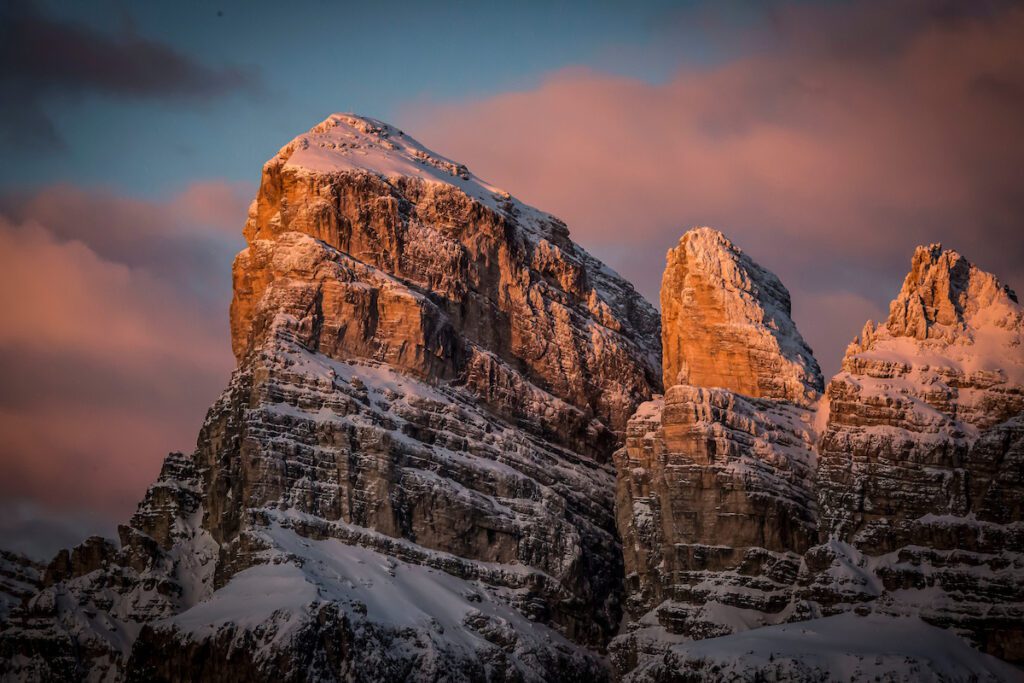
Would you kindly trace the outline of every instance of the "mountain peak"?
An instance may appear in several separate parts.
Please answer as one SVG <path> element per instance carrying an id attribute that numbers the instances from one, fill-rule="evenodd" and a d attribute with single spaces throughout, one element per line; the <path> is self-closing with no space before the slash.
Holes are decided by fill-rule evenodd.
<path id="1" fill-rule="evenodd" d="M 285 228 L 285 216 L 266 215 L 263 198 L 276 198 L 277 193 L 286 183 L 284 176 L 299 178 L 319 177 L 318 185 L 338 176 L 345 175 L 392 187 L 398 195 L 410 188 L 420 188 L 414 192 L 460 194 L 518 226 L 525 238 L 532 242 L 546 240 L 563 248 L 572 249 L 567 227 L 564 222 L 548 213 L 519 201 L 508 192 L 476 176 L 464 165 L 435 152 L 394 126 L 376 119 L 349 113 L 334 113 L 308 131 L 294 138 L 264 165 L 260 192 L 245 229 L 246 240 L 269 237 Z M 297 213 L 334 211 L 317 201 L 311 206 L 293 201 Z M 299 221 L 321 220 L 319 215 L 307 216 Z"/>
<path id="2" fill-rule="evenodd" d="M 813 402 L 822 391 L 822 379 L 818 365 L 791 318 L 790 293 L 776 276 L 759 265 L 719 231 L 709 227 L 697 227 L 684 234 L 675 248 L 668 251 L 661 292 L 663 319 L 664 379 L 666 387 L 678 384 L 722 387 L 750 396 L 785 399 L 803 405 Z"/>
<path id="3" fill-rule="evenodd" d="M 1013 291 L 994 275 L 979 268 L 956 251 L 934 244 L 916 247 L 910 269 L 896 298 L 891 302 L 888 319 L 881 324 L 867 323 L 859 337 L 848 347 L 843 368 L 848 370 L 864 363 L 919 363 L 966 372 L 995 372 L 1014 384 L 1024 384 L 1024 310 Z"/>
<path id="4" fill-rule="evenodd" d="M 463 164 L 447 158 L 435 152 L 394 126 L 379 120 L 350 113 L 334 113 L 305 133 L 299 135 L 281 149 L 276 158 L 284 162 L 287 168 L 306 170 L 317 173 L 366 172 L 385 178 L 407 177 L 457 187 L 472 198 L 481 201 L 492 208 L 503 208 L 502 204 L 512 199 L 509 193 L 477 177 Z"/>
<path id="5" fill-rule="evenodd" d="M 1020 310 L 1015 293 L 992 274 L 979 269 L 955 250 L 943 250 L 942 244 L 934 243 L 927 246 L 918 246 L 914 253 L 910 270 L 897 297 L 890 305 L 890 314 L 885 326 L 893 336 L 949 340 L 970 332 L 976 315 L 983 310 L 988 314 L 995 308 L 1003 319 L 1019 316 Z"/>
<path id="6" fill-rule="evenodd" d="M 367 170 L 390 176 L 400 175 L 427 179 L 434 177 L 448 183 L 453 177 L 467 182 L 473 177 L 465 166 L 435 153 L 397 128 L 379 120 L 350 113 L 334 113 L 305 133 L 299 135 L 281 149 L 278 156 L 285 158 L 290 166 L 306 168 L 312 171 L 324 172 L 354 170 Z"/>

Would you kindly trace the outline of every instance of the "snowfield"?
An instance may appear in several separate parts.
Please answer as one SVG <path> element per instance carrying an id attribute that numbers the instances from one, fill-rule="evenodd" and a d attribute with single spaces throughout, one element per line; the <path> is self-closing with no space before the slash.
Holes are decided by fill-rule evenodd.
<path id="1" fill-rule="evenodd" d="M 1024 671 L 973 648 L 951 632 L 930 625 L 915 617 L 892 617 L 875 614 L 860 616 L 853 612 L 832 617 L 755 629 L 723 637 L 673 645 L 664 659 L 639 668 L 625 679 L 632 682 L 651 680 L 736 681 L 829 681 L 842 682 L 871 681 L 936 683 L 1024 681 Z"/>

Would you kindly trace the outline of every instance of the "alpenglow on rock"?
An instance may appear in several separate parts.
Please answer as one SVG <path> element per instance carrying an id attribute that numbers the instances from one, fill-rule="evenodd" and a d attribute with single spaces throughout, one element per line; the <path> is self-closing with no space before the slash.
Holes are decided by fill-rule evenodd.
<path id="1" fill-rule="evenodd" d="M 781 399 L 806 407 L 813 403 L 823 390 L 820 370 L 811 350 L 803 340 L 791 318 L 791 302 L 789 293 L 776 276 L 761 267 L 717 230 L 702 227 L 689 230 L 669 252 L 661 286 L 663 373 L 666 389 L 676 384 L 721 388 L 755 398 Z"/>
<path id="2" fill-rule="evenodd" d="M 857 606 L 885 613 L 918 615 L 928 622 L 955 630 L 985 651 L 1011 661 L 1024 661 L 1024 311 L 1012 291 L 957 253 L 932 245 L 916 249 L 910 270 L 884 324 L 866 324 L 860 337 L 848 347 L 841 371 L 828 385 L 828 426 L 821 440 L 817 483 L 823 537 L 831 541 L 808 554 L 807 563 L 813 577 L 804 594 L 824 614 Z"/>
<path id="3" fill-rule="evenodd" d="M 633 288 L 571 241 L 564 223 L 527 206 L 380 121 L 338 113 L 288 144 L 266 164 L 233 271 L 232 343 L 239 367 L 208 413 L 193 454 L 172 453 L 116 542 L 94 536 L 43 566 L 0 552 L 0 681 L 558 681 L 911 680 L 1014 681 L 1017 670 L 989 655 L 1024 663 L 1024 311 L 1011 291 L 958 254 L 935 245 L 919 248 L 886 323 L 866 325 L 822 399 L 819 367 L 790 317 L 789 294 L 779 280 L 714 229 L 692 229 L 669 254 L 662 292 L 665 325 Z"/>
<path id="4" fill-rule="evenodd" d="M 816 361 L 789 316 L 789 294 L 776 277 L 755 263 L 716 230 L 699 227 L 685 234 L 668 256 L 662 290 L 665 397 L 642 405 L 628 424 L 626 446 L 616 454 L 618 528 L 623 540 L 629 625 L 613 644 L 613 662 L 621 674 L 662 656 L 672 642 L 718 636 L 785 620 L 789 615 L 789 593 L 799 571 L 802 553 L 817 542 L 817 522 L 813 487 L 815 461 L 812 405 L 820 394 L 821 378 Z"/>
<path id="5" fill-rule="evenodd" d="M 621 621 L 622 563 L 613 512 L 614 473 L 610 460 L 636 407 L 660 388 L 659 318 L 631 286 L 571 241 L 564 223 L 515 199 L 380 121 L 338 113 L 287 145 L 267 164 L 244 231 L 249 246 L 235 259 L 231 330 L 238 368 L 223 395 L 210 409 L 193 455 L 172 454 L 116 545 L 93 539 L 52 565 L 41 590 L 0 634 L 0 675 L 29 679 L 192 680 L 602 680 L 609 674 L 601 652 Z"/>

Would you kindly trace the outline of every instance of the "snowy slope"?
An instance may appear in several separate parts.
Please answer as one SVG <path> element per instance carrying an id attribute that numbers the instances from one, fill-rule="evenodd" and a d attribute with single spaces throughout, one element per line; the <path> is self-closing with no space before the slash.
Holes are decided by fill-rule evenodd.
<path id="1" fill-rule="evenodd" d="M 1024 671 L 973 649 L 949 631 L 932 626 L 915 617 L 858 616 L 852 612 L 827 618 L 755 629 L 724 637 L 674 645 L 663 660 L 654 662 L 633 672 L 626 681 L 640 682 L 669 674 L 668 680 L 799 682 L 834 682 L 852 683 L 860 681 L 998 683 L 1024 680 Z"/>

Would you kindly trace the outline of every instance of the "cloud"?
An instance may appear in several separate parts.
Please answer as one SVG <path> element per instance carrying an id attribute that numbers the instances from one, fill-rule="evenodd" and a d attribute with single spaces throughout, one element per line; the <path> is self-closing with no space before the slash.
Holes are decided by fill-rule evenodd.
<path id="1" fill-rule="evenodd" d="M 778 273 L 794 294 L 797 321 L 827 371 L 836 370 L 845 346 L 838 338 L 858 332 L 868 311 L 880 316 L 898 289 L 915 245 L 941 240 L 1019 289 L 1024 283 L 1024 193 L 1019 180 L 1024 154 L 1020 123 L 1024 118 L 1024 8 L 981 2 L 977 11 L 958 11 L 949 3 L 908 2 L 891 4 L 773 5 L 770 21 L 734 30 L 745 46 L 711 65 L 682 67 L 663 84 L 581 69 L 557 71 L 535 89 L 455 103 L 415 103 L 400 118 L 420 139 L 523 198 L 566 219 L 575 238 L 609 262 L 656 301 L 665 250 L 690 226 L 708 224 L 721 228 L 756 259 Z M 858 302 L 837 312 L 832 304 Z"/>
<path id="2" fill-rule="evenodd" d="M 29 500 L 17 498 L 0 498 L 0 548 L 23 554 L 37 561 L 48 562 L 61 549 L 73 546 L 89 535 L 97 534 L 116 539 L 116 526 L 108 520 L 98 517 L 90 510 L 77 510 L 72 514 L 55 514 Z"/>
<path id="3" fill-rule="evenodd" d="M 225 282 L 229 282 L 229 272 L 217 268 L 234 253 L 231 245 L 237 244 L 249 202 L 255 191 L 252 184 L 210 181 L 193 183 L 167 202 L 155 202 L 122 196 L 100 188 L 85 188 L 67 184 L 57 184 L 38 190 L 0 195 L 0 213 L 16 223 L 38 222 L 60 240 L 77 240 L 86 244 L 102 259 L 145 270 L 182 287 L 207 291 L 215 290 L 223 297 Z"/>
<path id="4" fill-rule="evenodd" d="M 115 35 L 99 31 L 87 25 L 47 16 L 31 3 L 11 0 L 0 5 L 0 86 L 5 90 L 0 110 L 0 120 L 3 124 L 3 138 L 7 145 L 54 150 L 63 147 L 63 140 L 46 111 L 48 97 L 89 94 L 170 101 L 208 101 L 235 92 L 259 93 L 262 87 L 257 73 L 253 68 L 215 67 L 200 63 L 166 44 L 145 38 L 127 29 Z"/>
<path id="5" fill-rule="evenodd" d="M 0 305 L 6 320 L 0 331 L 0 431 L 4 444 L 0 452 L 0 499 L 18 499 L 45 508 L 54 520 L 87 508 L 106 524 L 126 519 L 158 471 L 163 457 L 170 450 L 191 451 L 205 410 L 225 385 L 233 363 L 227 329 L 231 256 L 242 244 L 240 232 L 247 211 L 241 188 L 218 182 L 194 185 L 166 201 L 148 202 L 65 185 L 46 188 L 28 196 L 0 198 Z M 209 200 L 220 197 L 225 205 L 213 207 Z"/>

